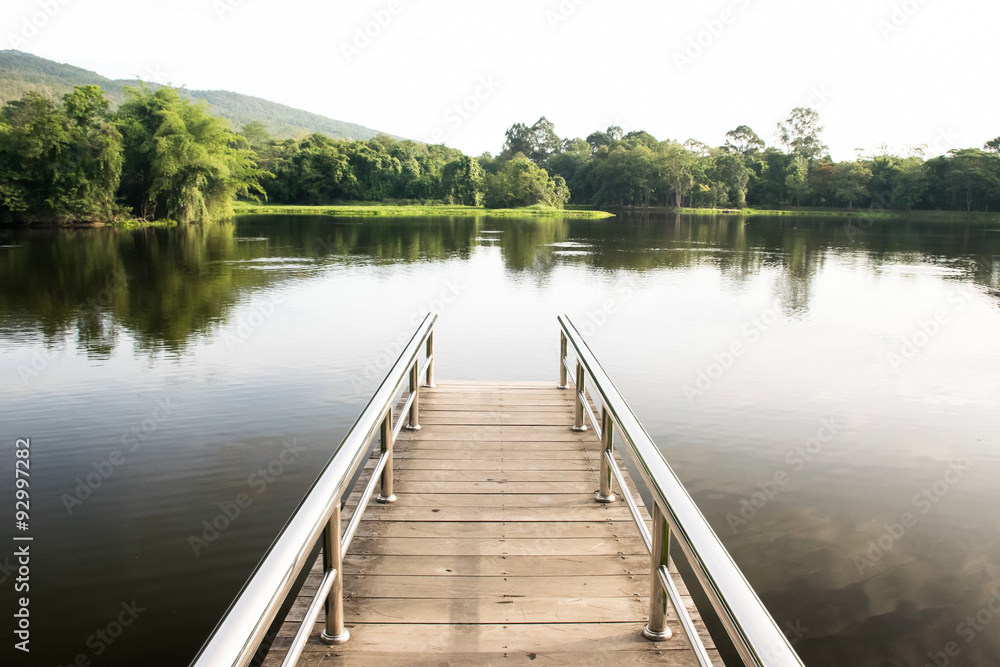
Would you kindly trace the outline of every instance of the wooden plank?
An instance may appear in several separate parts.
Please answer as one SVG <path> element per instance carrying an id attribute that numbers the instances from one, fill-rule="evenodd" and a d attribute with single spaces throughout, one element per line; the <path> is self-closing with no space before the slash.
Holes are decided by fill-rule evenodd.
<path id="1" fill-rule="evenodd" d="M 394 508 L 411 507 L 450 508 L 473 507 L 494 507 L 540 509 L 547 509 L 577 507 L 594 508 L 599 512 L 604 508 L 624 507 L 624 503 L 605 505 L 595 502 L 593 494 L 580 495 L 576 494 L 516 494 L 504 495 L 456 494 L 445 497 L 440 494 L 404 493 L 396 489 L 397 502 L 391 505 L 369 504 L 369 512 L 379 507 Z"/>
<path id="2" fill-rule="evenodd" d="M 406 623 L 418 618 L 425 623 L 565 623 L 594 621 L 604 618 L 618 622 L 642 622 L 648 617 L 648 605 L 644 599 L 636 597 L 600 598 L 487 598 L 414 600 L 405 598 L 361 598 L 347 597 L 344 601 L 346 621 L 350 623 L 374 622 L 383 623 Z M 294 608 L 289 617 L 295 619 Z"/>
<path id="3" fill-rule="evenodd" d="M 423 388 L 429 394 L 451 397 L 458 396 L 473 396 L 477 397 L 484 396 L 509 395 L 542 395 L 554 397 L 566 397 L 572 400 L 573 394 L 572 390 L 560 390 L 554 387 L 536 386 L 518 386 L 498 387 L 493 385 L 460 387 L 449 385 L 440 385 L 432 389 Z"/>
<path id="4" fill-rule="evenodd" d="M 648 649 L 608 651 L 597 650 L 585 653 L 536 651 L 524 652 L 505 651 L 496 653 L 471 653 L 456 651 L 445 654 L 435 651 L 422 653 L 412 652 L 387 653 L 383 652 L 350 653 L 338 647 L 324 647 L 317 645 L 313 652 L 304 653 L 297 663 L 299 667 L 338 665 L 368 667 L 375 665 L 387 667 L 439 667 L 453 665 L 472 667 L 503 665 L 537 665 L 539 660 L 547 664 L 579 665 L 586 667 L 593 665 L 659 665 L 669 667 L 694 664 L 679 651 L 665 652 L 662 656 Z M 265 667 L 281 664 L 277 661 L 264 663 Z"/>
<path id="5" fill-rule="evenodd" d="M 604 539 L 627 537 L 635 531 L 635 525 L 630 522 L 599 521 L 595 522 L 546 522 L 524 521 L 508 522 L 484 521 L 449 522 L 363 520 L 358 528 L 357 537 L 388 538 L 448 538 L 459 534 L 465 539 L 471 538 L 488 539 L 531 539 L 594 538 Z"/>
<path id="6" fill-rule="evenodd" d="M 573 416 L 572 402 L 561 402 L 557 404 L 547 402 L 542 404 L 505 401 L 490 403 L 484 403 L 476 401 L 451 401 L 444 399 L 421 396 L 421 416 L 427 412 L 443 411 L 454 412 L 487 412 L 499 409 L 508 414 L 529 413 L 561 415 L 565 413 Z"/>
<path id="7" fill-rule="evenodd" d="M 428 482 L 586 482 L 591 485 L 599 484 L 596 471 L 578 470 L 566 471 L 562 470 L 438 470 L 398 466 L 395 468 L 397 475 L 396 479 L 403 480 Z"/>
<path id="8" fill-rule="evenodd" d="M 569 469 L 560 469 L 549 465 L 535 466 L 524 462 L 509 470 L 500 462 L 492 469 L 467 469 L 458 467 L 442 470 L 436 467 L 433 460 L 422 460 L 412 467 L 407 464 L 407 458 L 394 456 L 394 480 L 398 482 L 463 483 L 560 483 L 564 482 L 585 483 L 596 488 L 598 481 L 598 472 L 596 464 L 592 467 L 574 466 Z M 371 475 L 372 469 L 361 472 L 354 493 L 360 494 Z"/>
<path id="9" fill-rule="evenodd" d="M 542 395 L 536 398 L 526 397 L 488 397 L 484 398 L 466 397 L 458 397 L 453 399 L 439 398 L 421 395 L 421 406 L 425 404 L 439 406 L 445 405 L 454 410 L 460 410 L 470 407 L 476 410 L 490 410 L 500 408 L 506 411 L 524 411 L 529 408 L 540 407 L 550 409 L 556 409 L 572 414 L 574 404 L 573 400 L 567 400 L 552 398 Z"/>
<path id="10" fill-rule="evenodd" d="M 428 623 L 490 624 L 499 623 L 518 624 L 612 622 L 642 622 L 648 619 L 649 607 L 647 599 L 638 595 L 610 597 L 518 597 L 482 595 L 466 598 L 357 597 L 345 592 L 345 624 L 388 623 L 408 624 L 416 622 Z M 310 598 L 300 597 L 294 601 L 286 620 L 301 622 L 310 603 Z M 688 597 L 681 597 L 682 601 L 689 610 L 694 611 L 694 602 Z M 672 605 L 668 612 L 668 619 L 677 619 Z"/>
<path id="11" fill-rule="evenodd" d="M 601 447 L 593 431 L 578 433 L 571 430 L 574 393 L 556 389 L 553 383 L 503 383 L 464 382 L 421 389 L 421 431 L 403 431 L 396 443 L 393 465 L 397 502 L 389 506 L 370 503 L 345 561 L 345 609 L 352 638 L 347 644 L 330 648 L 317 641 L 321 623 L 315 627 L 299 664 L 413 665 L 527 663 L 541 660 L 561 664 L 626 664 L 691 665 L 696 664 L 673 614 L 669 622 L 677 636 L 669 642 L 650 643 L 639 635 L 648 614 L 649 556 L 624 502 L 605 505 L 594 502 Z M 265 665 L 278 665 L 321 579 L 321 563 L 314 564 L 281 629 Z M 675 568 L 670 571 L 707 647 L 713 645 Z M 370 478 L 375 459 L 370 459 L 345 507 L 344 524 L 357 507 L 363 483 Z"/>
<path id="12" fill-rule="evenodd" d="M 573 427 L 573 415 L 569 413 L 558 412 L 546 413 L 531 412 L 513 413 L 470 411 L 441 411 L 422 412 L 420 419 L 421 425 L 491 425 L 560 426 Z"/>
<path id="13" fill-rule="evenodd" d="M 471 438 L 455 440 L 453 436 L 449 439 L 430 439 L 418 441 L 402 438 L 395 443 L 394 450 L 403 453 L 422 451 L 443 450 L 462 452 L 466 456 L 471 458 L 481 454 L 506 456 L 516 452 L 520 458 L 522 452 L 529 458 L 534 451 L 537 457 L 565 457 L 567 452 L 577 452 L 584 454 L 599 452 L 599 444 L 596 440 L 562 441 L 477 441 Z"/>
<path id="14" fill-rule="evenodd" d="M 601 505 L 595 502 L 593 507 L 474 507 L 412 507 L 400 506 L 398 502 L 391 507 L 369 505 L 363 520 L 390 520 L 400 522 L 474 522 L 491 521 L 514 522 L 573 522 L 596 521 L 616 521 L 629 523 L 628 530 L 635 530 L 631 515 L 624 505 Z"/>
<path id="15" fill-rule="evenodd" d="M 412 576 L 497 576 L 538 577 L 576 576 L 591 577 L 619 575 L 641 577 L 648 581 L 650 574 L 650 563 L 647 555 L 633 555 L 610 558 L 603 556 L 549 556 L 545 557 L 527 556 L 414 556 L 348 555 L 345 559 L 345 574 Z M 312 595 L 318 586 L 322 573 L 322 561 L 317 558 L 302 590 L 302 594 Z M 676 587 L 682 596 L 688 596 L 688 588 L 677 570 L 675 562 L 671 558 L 669 568 Z"/>
<path id="16" fill-rule="evenodd" d="M 442 482 L 412 481 L 405 478 L 394 480 L 394 489 L 398 493 L 409 493 L 413 492 L 451 494 L 471 493 L 476 494 L 563 494 L 591 494 L 598 490 L 598 482 L 515 482 Z"/>
<path id="17" fill-rule="evenodd" d="M 648 574 L 651 566 L 647 554 L 609 557 L 602 555 L 555 555 L 544 557 L 511 555 L 481 556 L 434 555 L 430 556 L 366 555 L 352 553 L 344 558 L 345 573 L 392 575 L 422 575 L 477 574 L 484 576 L 550 577 L 555 576 L 596 576 Z"/>
<path id="18" fill-rule="evenodd" d="M 529 403 L 522 404 L 506 402 L 489 404 L 478 407 L 471 405 L 456 406 L 452 401 L 421 401 L 421 417 L 426 414 L 442 415 L 453 414 L 471 418 L 477 416 L 483 417 L 499 415 L 505 418 L 518 418 L 529 416 L 560 418 L 566 416 L 573 417 L 573 409 L 555 405 L 541 406 Z"/>
<path id="19" fill-rule="evenodd" d="M 586 432 L 582 433 L 573 431 L 569 426 L 505 426 L 499 427 L 460 425 L 436 425 L 434 429 L 428 428 L 414 436 L 412 431 L 399 439 L 404 440 L 419 439 L 422 443 L 443 440 L 447 441 L 484 442 L 524 442 L 528 443 L 545 442 L 590 442 L 594 440 L 593 434 Z"/>
<path id="20" fill-rule="evenodd" d="M 511 598 L 543 597 L 564 598 L 568 597 L 599 598 L 648 595 L 649 583 L 647 578 L 634 576 L 585 577 L 559 576 L 538 578 L 459 576 L 395 576 L 345 575 L 345 587 L 353 597 L 376 598 L 456 599 L 489 597 L 502 599 Z"/>
<path id="21" fill-rule="evenodd" d="M 635 537 L 602 538 L 528 539 L 485 539 L 453 537 L 449 538 L 378 538 L 356 537 L 350 546 L 351 554 L 414 555 L 418 556 L 435 555 L 446 556 L 463 555 L 478 556 L 482 555 L 497 556 L 511 555 L 554 556 L 600 555 L 604 556 L 647 555 L 647 549 L 637 534 Z"/>
<path id="22" fill-rule="evenodd" d="M 650 559 L 644 555 L 633 555 L 612 557 L 600 556 L 452 556 L 442 557 L 420 556 L 367 556 L 357 555 L 345 559 L 345 574 L 380 576 L 458 576 L 538 578 L 571 577 L 637 577 L 648 586 L 650 578 Z M 315 592 L 322 577 L 322 565 L 317 559 L 317 565 L 307 579 L 302 594 L 311 596 Z M 688 589 L 671 558 L 669 569 L 676 588 L 682 597 L 689 597 Z"/>
<path id="23" fill-rule="evenodd" d="M 540 385 L 508 386 L 499 386 L 490 384 L 458 386 L 450 384 L 441 384 L 433 388 L 423 388 L 426 393 L 445 396 L 464 395 L 497 394 L 529 394 L 559 396 L 565 395 L 572 396 L 572 390 L 560 390 L 556 387 Z"/>
<path id="24" fill-rule="evenodd" d="M 544 393 L 524 394 L 500 394 L 476 396 L 458 394 L 444 395 L 432 393 L 421 393 L 421 405 L 434 405 L 435 409 L 464 410 L 466 405 L 475 404 L 481 404 L 483 410 L 507 409 L 511 406 L 532 406 L 536 408 L 542 407 L 546 410 L 565 410 L 571 413 L 574 400 L 571 394 L 561 395 L 553 395 Z"/>
<path id="25" fill-rule="evenodd" d="M 536 399 L 554 403 L 574 403 L 575 397 L 571 390 L 566 392 L 526 389 L 495 390 L 485 389 L 473 389 L 466 391 L 431 391 L 424 394 L 428 398 L 434 398 L 438 400 L 456 400 L 479 401 L 485 403 L 495 404 L 500 401 L 519 402 L 528 402 Z"/>
<path id="26" fill-rule="evenodd" d="M 394 451 L 395 470 L 474 471 L 585 471 L 598 472 L 600 458 L 596 453 L 590 457 L 554 457 L 525 459 L 521 458 L 505 458 L 501 456 L 468 458 L 454 458 L 454 453 L 444 457 L 439 450 L 428 450 L 439 455 L 435 457 L 423 456 L 421 451 L 412 450 L 408 451 Z"/>
<path id="27" fill-rule="evenodd" d="M 307 667 L 335 665 L 349 667 L 446 667 L 452 665 L 471 667 L 506 665 L 512 666 L 546 664 L 578 665 L 582 667 L 616 665 L 657 665 L 661 667 L 675 667 L 695 665 L 691 658 L 680 652 L 658 652 L 648 649 L 630 650 L 550 653 L 546 651 L 517 652 L 505 651 L 494 653 L 471 653 L 456 651 L 445 653 L 437 651 L 424 652 L 404 651 L 393 653 L 382 652 L 350 653 L 341 647 L 328 647 L 316 646 L 317 653 L 304 653 L 298 663 L 299 667 Z M 269 667 L 281 663 L 264 663 Z"/>
<path id="28" fill-rule="evenodd" d="M 546 389 L 550 390 L 557 389 L 558 386 L 556 382 L 543 380 L 535 381 L 528 381 L 524 380 L 514 381 L 459 380 L 448 380 L 435 386 L 432 390 L 446 390 L 455 388 L 478 387 L 480 386 L 490 388 L 500 389 L 517 388 Z"/>
<path id="29" fill-rule="evenodd" d="M 513 394 L 509 393 L 483 394 L 476 396 L 464 394 L 447 394 L 421 393 L 421 404 L 441 406 L 445 409 L 465 409 L 452 407 L 478 401 L 484 405 L 484 410 L 495 410 L 503 406 L 514 405 L 531 405 L 535 407 L 548 405 L 550 410 L 555 410 L 557 406 L 572 406 L 574 402 L 572 394 L 562 395 L 557 395 L 535 392 L 537 393 Z M 544 401 L 538 404 L 534 401 Z M 572 412 L 571 407 L 567 411 Z"/>
<path id="30" fill-rule="evenodd" d="M 652 649 L 663 651 L 685 650 L 686 643 L 680 637 L 660 642 L 651 642 L 640 635 L 644 624 L 628 623 L 541 624 L 519 624 L 513 627 L 500 624 L 366 624 L 355 624 L 351 629 L 351 641 L 337 649 L 346 652 L 366 652 L 382 650 L 389 646 L 417 647 L 429 642 L 432 647 L 443 652 L 461 651 L 470 652 L 495 652 L 509 650 L 564 652 L 579 652 L 595 650 Z M 317 625 L 317 635 L 323 626 Z"/>
<path id="31" fill-rule="evenodd" d="M 567 459 L 577 461 L 600 462 L 600 447 L 596 440 L 592 443 L 577 444 L 573 443 L 533 443 L 534 446 L 524 446 L 524 443 L 502 443 L 502 448 L 472 450 L 468 442 L 451 443 L 440 441 L 432 443 L 406 442 L 397 442 L 393 454 L 402 459 L 430 459 L 464 461 L 488 460 L 519 461 L 541 460 L 554 462 Z M 573 452 L 571 456 L 566 452 Z"/>

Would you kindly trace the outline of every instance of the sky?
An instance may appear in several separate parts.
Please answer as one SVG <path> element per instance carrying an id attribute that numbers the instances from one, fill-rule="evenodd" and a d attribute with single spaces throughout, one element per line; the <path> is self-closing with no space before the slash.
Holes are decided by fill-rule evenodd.
<path id="1" fill-rule="evenodd" d="M 516 121 L 530 124 L 545 114 L 561 137 L 582 137 L 613 124 L 652 133 L 657 139 L 697 140 L 710 145 L 723 145 L 727 131 L 748 124 L 770 145 L 777 143 L 776 125 L 797 106 L 816 108 L 825 127 L 822 137 L 836 160 L 853 159 L 858 148 L 868 155 L 883 145 L 899 155 L 924 144 L 928 158 L 955 148 L 979 147 L 1000 134 L 999 40 L 1000 4 L 994 0 L 686 0 L 370 0 L 325 2 L 298 0 L 4 0 L 0 15 L 0 48 L 13 48 L 94 71 L 111 78 L 140 78 L 198 89 L 224 89 L 260 97 L 407 138 L 453 146 L 473 155 L 501 151 L 505 130 Z"/>

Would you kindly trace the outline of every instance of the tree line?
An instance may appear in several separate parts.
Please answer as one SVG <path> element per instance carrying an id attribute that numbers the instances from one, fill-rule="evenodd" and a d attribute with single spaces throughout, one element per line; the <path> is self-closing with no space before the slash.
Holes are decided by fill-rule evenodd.
<path id="1" fill-rule="evenodd" d="M 78 86 L 57 104 L 34 91 L 0 108 L 0 219 L 11 221 L 110 221 L 133 216 L 147 220 L 168 219 L 185 222 L 218 218 L 231 213 L 233 198 L 261 193 L 260 178 L 264 175 L 245 139 L 231 130 L 229 123 L 211 114 L 205 105 L 182 99 L 175 88 L 163 87 L 154 91 L 143 85 L 126 89 L 127 100 L 112 114 L 103 91 L 97 86 Z"/>
<path id="2" fill-rule="evenodd" d="M 509 127 L 501 153 L 472 158 L 455 149 L 380 136 L 367 141 L 334 141 L 318 133 L 299 140 L 274 141 L 259 122 L 248 124 L 243 131 L 267 174 L 261 181 L 270 201 L 286 204 L 326 204 L 337 200 L 442 202 L 499 208 L 540 205 L 649 206 L 727 208 L 792 206 L 940 210 L 997 210 L 1000 197 L 1000 137 L 980 149 L 960 149 L 926 161 L 921 146 L 902 157 L 883 149 L 850 161 L 835 163 L 821 137 L 823 129 L 816 111 L 799 107 L 777 128 L 780 146 L 768 146 L 750 126 L 740 126 L 727 134 L 724 146 L 711 147 L 696 141 L 658 140 L 646 131 L 625 132 L 617 125 L 575 140 L 559 138 L 552 123 L 543 117 L 531 126 L 519 123 Z"/>
<path id="3" fill-rule="evenodd" d="M 540 205 L 561 208 L 571 197 L 564 179 L 558 175 L 550 176 L 544 167 L 522 155 L 512 155 L 502 160 L 469 157 L 458 150 L 441 145 L 430 145 L 381 135 L 366 141 L 333 140 L 319 133 L 300 139 L 274 140 L 261 123 L 250 123 L 242 129 L 267 175 L 261 180 L 269 201 L 282 204 L 328 204 L 336 201 L 445 203 L 494 208 L 508 208 Z"/>
<path id="4" fill-rule="evenodd" d="M 982 148 L 957 149 L 926 161 L 923 147 L 912 148 L 906 156 L 895 155 L 883 147 L 868 155 L 858 155 L 854 160 L 834 162 L 823 140 L 819 114 L 810 108 L 797 108 L 776 128 L 780 146 L 768 146 L 754 130 L 744 124 L 727 133 L 725 144 L 714 148 L 696 141 L 660 141 L 645 131 L 624 132 L 616 125 L 582 139 L 561 140 L 544 117 L 530 127 L 515 124 L 508 132 L 505 151 L 519 150 L 566 180 L 573 194 L 573 202 L 607 206 L 734 207 L 778 208 L 791 206 L 984 211 L 997 210 L 1000 199 L 1000 137 L 989 142 Z"/>
<path id="5" fill-rule="evenodd" d="M 884 149 L 843 162 L 833 162 L 823 141 L 819 116 L 813 109 L 797 108 L 778 127 L 779 146 L 769 146 L 747 125 L 728 132 L 724 146 L 711 147 L 696 141 L 658 140 L 646 131 L 625 132 L 617 125 L 575 140 L 560 138 L 544 116 L 530 126 L 518 122 L 508 129 L 501 153 L 470 157 L 453 148 L 379 136 L 369 140 L 335 140 L 318 133 L 295 139 L 274 139 L 260 122 L 250 122 L 238 133 L 201 103 L 193 103 L 168 86 L 153 90 L 141 84 L 126 90 L 126 101 L 114 111 L 98 86 L 79 86 L 56 104 L 36 92 L 6 103 L 0 110 L 0 221 L 112 221 L 123 217 L 190 222 L 229 216 L 234 199 L 241 196 L 284 204 L 328 204 L 341 201 L 445 203 L 504 208 L 540 205 L 651 206 L 725 208 L 792 206 L 995 211 L 1000 199 L 1000 137 L 980 148 L 960 149 L 926 161 L 920 147 L 901 157 Z"/>

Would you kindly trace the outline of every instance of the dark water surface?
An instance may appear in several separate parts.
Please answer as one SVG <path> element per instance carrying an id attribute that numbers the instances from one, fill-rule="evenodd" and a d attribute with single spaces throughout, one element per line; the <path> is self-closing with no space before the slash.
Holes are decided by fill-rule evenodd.
<path id="1" fill-rule="evenodd" d="M 979 223 L 852 222 L 846 219 L 693 218 L 636 214 L 604 222 L 443 219 L 243 218 L 232 224 L 164 230 L 0 231 L 0 429 L 6 473 L 0 475 L 3 630 L 2 664 L 69 665 L 81 654 L 98 665 L 187 665 L 332 452 L 427 309 L 436 311 L 439 379 L 556 380 L 558 347 L 557 313 L 569 313 L 808 665 L 918 665 L 946 656 L 950 665 L 1000 665 L 1000 322 L 1000 229 Z M 13 652 L 13 452 L 16 438 L 31 438 L 30 530 L 31 542 L 31 655 Z M 227 529 L 201 544 L 191 540 L 242 492 L 253 500 Z M 105 633 L 120 618 L 130 622 L 116 638 Z"/>

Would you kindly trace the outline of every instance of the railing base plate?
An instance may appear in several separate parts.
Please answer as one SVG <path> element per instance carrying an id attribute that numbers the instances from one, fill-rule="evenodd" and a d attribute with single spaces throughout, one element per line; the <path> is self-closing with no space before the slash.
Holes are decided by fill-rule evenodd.
<path id="1" fill-rule="evenodd" d="M 651 631 L 648 625 L 643 628 L 642 635 L 647 639 L 653 641 L 664 641 L 670 639 L 672 636 L 672 631 L 668 627 L 662 632 L 655 632 Z"/>
<path id="2" fill-rule="evenodd" d="M 617 498 L 616 494 L 612 493 L 607 496 L 603 496 L 599 493 L 597 493 L 595 498 L 596 502 L 606 504 L 616 502 Z"/>
<path id="3" fill-rule="evenodd" d="M 578 427 L 574 426 L 572 428 L 573 431 L 582 432 L 588 430 L 586 426 L 584 426 L 586 425 Z"/>
<path id="4" fill-rule="evenodd" d="M 376 498 L 377 502 L 384 504 L 390 504 L 396 502 L 397 498 L 394 494 L 388 497 L 384 497 L 380 495 Z"/>
<path id="5" fill-rule="evenodd" d="M 345 643 L 350 639 L 350 633 L 346 628 L 342 635 L 332 636 L 328 635 L 325 631 L 320 634 L 320 639 L 324 644 L 331 645 L 337 645 Z"/>

